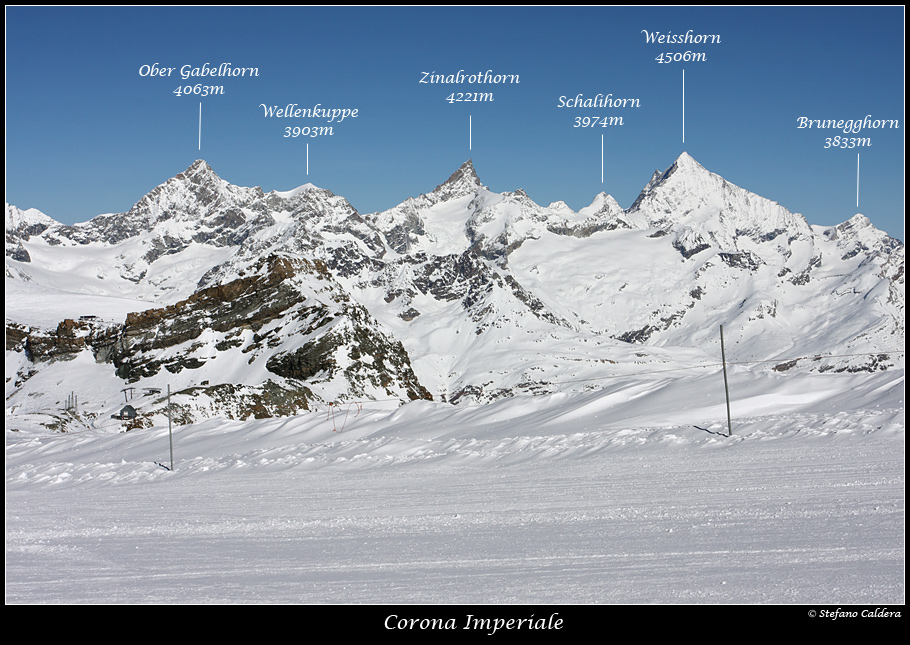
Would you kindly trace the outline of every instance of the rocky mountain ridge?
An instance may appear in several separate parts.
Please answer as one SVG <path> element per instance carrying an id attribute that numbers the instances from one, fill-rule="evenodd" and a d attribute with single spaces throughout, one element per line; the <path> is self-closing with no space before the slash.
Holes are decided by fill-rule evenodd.
<path id="1" fill-rule="evenodd" d="M 814 227 L 776 203 L 728 183 L 684 153 L 663 173 L 656 171 L 632 206 L 625 211 L 605 192 L 576 213 L 560 202 L 541 207 L 520 190 L 495 194 L 480 181 L 470 160 L 433 190 L 383 212 L 362 215 L 343 198 L 309 184 L 284 192 L 232 186 L 201 160 L 147 194 L 128 213 L 100 216 L 84 224 L 64 226 L 39 213 L 7 206 L 7 294 L 41 288 L 60 295 L 60 317 L 53 325 L 34 326 L 7 295 L 7 348 L 17 375 L 7 374 L 8 409 L 26 396 L 37 372 L 84 356 L 115 382 L 155 388 L 172 381 L 189 416 L 287 414 L 348 400 L 425 398 L 480 403 L 507 396 L 598 387 L 600 379 L 650 367 L 711 363 L 717 326 L 724 323 L 739 358 L 812 370 L 876 370 L 902 363 L 903 356 L 887 352 L 903 346 L 903 244 L 876 230 L 861 214 L 834 228 Z M 68 293 L 124 298 L 137 304 L 124 318 L 96 322 L 66 308 Z M 811 354 L 818 360 L 789 360 Z"/>

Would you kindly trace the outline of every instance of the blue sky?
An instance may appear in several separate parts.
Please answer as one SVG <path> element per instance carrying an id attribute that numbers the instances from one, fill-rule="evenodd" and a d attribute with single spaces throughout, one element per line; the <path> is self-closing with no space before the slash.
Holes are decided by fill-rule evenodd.
<path id="1" fill-rule="evenodd" d="M 577 211 L 604 190 L 628 208 L 655 169 L 665 170 L 683 150 L 728 180 L 805 215 L 811 224 L 834 225 L 860 211 L 892 236 L 904 240 L 904 8 L 530 7 L 116 8 L 8 7 L 6 11 L 6 201 L 22 208 L 36 208 L 64 223 L 83 221 L 102 213 L 126 211 L 148 191 L 204 157 L 222 178 L 234 184 L 286 191 L 309 181 L 345 197 L 362 213 L 383 210 L 434 188 L 470 157 L 482 181 L 495 192 L 522 188 L 540 205 L 561 199 Z M 312 119 L 265 119 L 261 106 L 290 104 L 358 109 L 358 117 L 335 125 Z M 797 118 L 859 120 L 867 116 L 900 121 L 900 129 L 857 133 L 797 129 Z M 460 70 L 519 75 L 520 83 L 507 86 L 419 84 L 423 72 L 454 74 Z M 638 99 L 640 107 L 611 111 L 557 107 L 560 97 L 599 94 Z M 179 80 L 180 67 L 204 65 L 259 68 L 258 77 Z M 641 30 L 680 33 L 719 34 L 720 44 L 648 44 Z M 333 125 L 332 136 L 284 138 L 284 127 Z M 222 85 L 225 93 L 206 97 L 173 95 L 178 85 Z M 623 116 L 623 126 L 575 128 L 575 117 Z M 705 53 L 704 61 L 660 64 L 654 60 L 661 51 Z M 826 137 L 870 138 L 871 147 L 824 149 Z M 453 92 L 493 92 L 493 101 L 450 103 L 444 99 Z M 140 67 L 153 64 L 178 69 L 170 78 L 140 76 Z M 857 154 L 859 158 L 859 204 L 857 208 Z"/>

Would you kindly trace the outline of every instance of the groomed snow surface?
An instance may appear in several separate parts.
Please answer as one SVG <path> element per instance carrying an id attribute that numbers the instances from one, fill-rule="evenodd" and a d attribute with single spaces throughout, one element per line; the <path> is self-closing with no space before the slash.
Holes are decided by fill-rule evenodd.
<path id="1" fill-rule="evenodd" d="M 731 374 L 733 436 L 728 438 L 720 372 L 676 380 L 657 378 L 608 383 L 595 392 L 514 398 L 475 408 L 419 401 L 396 409 L 364 404 L 290 418 L 243 422 L 216 420 L 173 429 L 174 471 L 169 470 L 168 427 L 123 432 L 94 430 L 62 434 L 25 427 L 6 431 L 6 601 L 20 603 L 639 604 L 902 604 L 904 600 L 904 370 L 867 374 L 782 375 L 742 370 Z"/>

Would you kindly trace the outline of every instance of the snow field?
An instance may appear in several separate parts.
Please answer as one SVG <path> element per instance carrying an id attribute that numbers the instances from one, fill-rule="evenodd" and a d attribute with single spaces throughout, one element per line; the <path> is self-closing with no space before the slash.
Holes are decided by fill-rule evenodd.
<path id="1" fill-rule="evenodd" d="M 755 603 L 896 604 L 904 599 L 904 446 L 903 371 L 867 375 L 808 375 L 758 384 L 756 397 L 734 400 L 734 437 L 726 437 L 726 414 L 714 404 L 671 412 L 684 398 L 701 399 L 705 381 L 640 383 L 598 392 L 513 398 L 485 406 L 459 407 L 420 401 L 399 408 L 357 407 L 335 413 L 335 425 L 326 413 L 242 423 L 215 419 L 174 430 L 175 471 L 168 471 L 167 427 L 113 434 L 90 430 L 78 433 L 7 432 L 6 484 L 7 603 L 557 603 Z M 770 393 L 804 391 L 782 413 Z M 730 381 L 734 393 L 746 387 L 741 374 Z"/>

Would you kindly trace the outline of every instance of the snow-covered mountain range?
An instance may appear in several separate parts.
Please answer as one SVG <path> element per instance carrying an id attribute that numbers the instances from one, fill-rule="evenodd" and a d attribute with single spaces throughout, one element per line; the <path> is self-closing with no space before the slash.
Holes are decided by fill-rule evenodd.
<path id="1" fill-rule="evenodd" d="M 167 386 L 185 421 L 217 416 L 239 419 L 288 415 L 357 401 L 434 399 L 456 404 L 488 402 L 510 396 L 598 389 L 611 379 L 658 371 L 683 373 L 719 363 L 718 327 L 723 324 L 728 361 L 761 365 L 776 371 L 876 371 L 904 363 L 904 244 L 879 231 L 861 214 L 835 227 L 810 226 L 802 216 L 724 180 L 684 153 L 665 171 L 654 175 L 628 210 L 604 192 L 576 213 L 562 202 L 539 206 L 523 191 L 495 193 L 482 184 L 469 160 L 435 189 L 381 213 L 361 214 L 343 198 L 309 183 L 287 192 L 232 186 L 201 160 L 144 196 L 127 213 L 102 215 L 68 227 L 37 211 L 6 206 L 6 419 L 58 427 L 106 425 L 127 400 L 140 412 L 133 426 L 160 424 Z"/>

